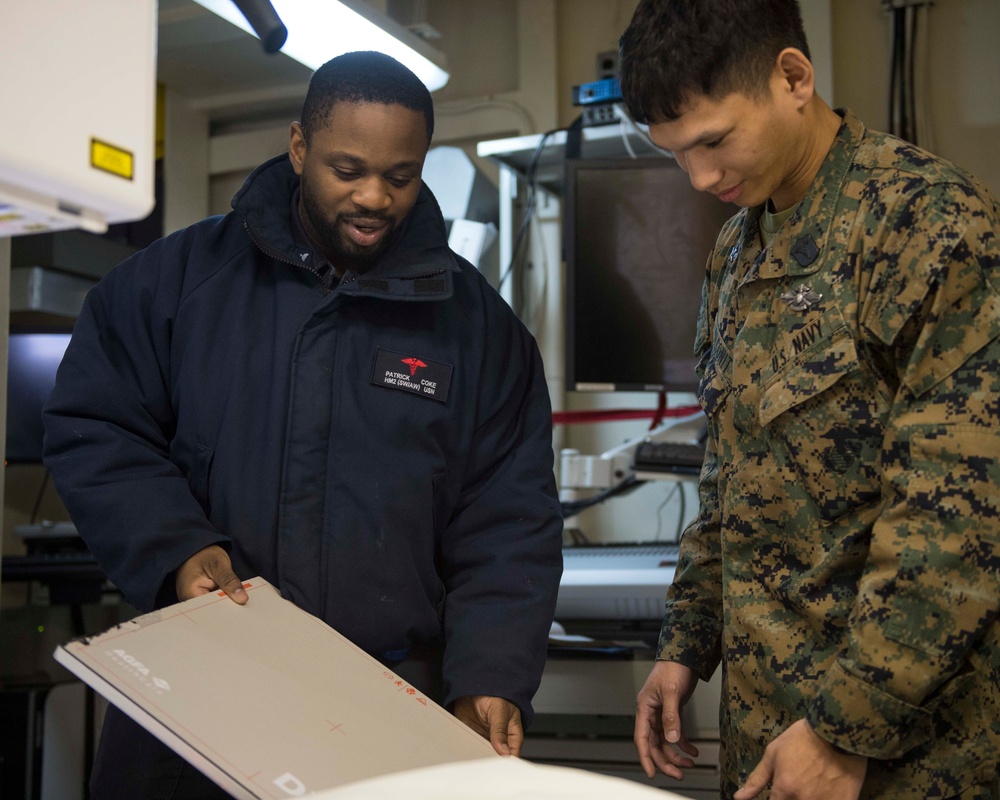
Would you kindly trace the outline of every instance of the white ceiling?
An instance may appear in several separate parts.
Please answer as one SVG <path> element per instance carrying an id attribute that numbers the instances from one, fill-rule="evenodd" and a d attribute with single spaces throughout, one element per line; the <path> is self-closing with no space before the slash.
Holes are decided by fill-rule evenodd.
<path id="1" fill-rule="evenodd" d="M 266 54 L 259 40 L 190 0 L 159 0 L 157 63 L 158 80 L 169 89 L 185 97 L 194 109 L 205 111 L 215 125 L 267 118 L 282 114 L 297 115 L 312 72 L 309 68 L 282 53 Z"/>

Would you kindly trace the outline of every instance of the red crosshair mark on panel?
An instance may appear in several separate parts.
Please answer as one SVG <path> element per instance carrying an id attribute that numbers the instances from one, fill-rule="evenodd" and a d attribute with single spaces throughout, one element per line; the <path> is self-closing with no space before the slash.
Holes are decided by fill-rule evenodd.
<path id="1" fill-rule="evenodd" d="M 325 721 L 331 726 L 329 733 L 335 731 L 339 732 L 343 735 L 347 735 L 343 729 L 343 723 L 339 723 L 335 724 L 328 720 Z"/>

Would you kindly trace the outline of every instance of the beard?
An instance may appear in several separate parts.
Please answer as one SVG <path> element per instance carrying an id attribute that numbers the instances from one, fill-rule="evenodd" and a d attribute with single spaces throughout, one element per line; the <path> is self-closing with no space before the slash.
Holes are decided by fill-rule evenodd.
<path id="1" fill-rule="evenodd" d="M 366 273 L 393 244 L 399 221 L 393 217 L 370 212 L 342 213 L 333 218 L 326 216 L 320 203 L 310 190 L 304 175 L 300 178 L 300 192 L 301 204 L 316 244 L 340 274 L 350 270 L 360 274 Z M 343 224 L 353 219 L 386 221 L 388 229 L 376 244 L 367 247 L 356 244 L 343 233 Z"/>

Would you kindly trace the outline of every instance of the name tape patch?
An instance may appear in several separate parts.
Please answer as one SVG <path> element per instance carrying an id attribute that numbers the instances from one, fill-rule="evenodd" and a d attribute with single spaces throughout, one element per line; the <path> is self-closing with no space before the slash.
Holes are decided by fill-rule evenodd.
<path id="1" fill-rule="evenodd" d="M 402 391 L 442 402 L 446 401 L 448 396 L 453 367 L 447 364 L 433 361 L 410 354 L 394 352 L 378 348 L 371 380 L 373 385 Z"/>

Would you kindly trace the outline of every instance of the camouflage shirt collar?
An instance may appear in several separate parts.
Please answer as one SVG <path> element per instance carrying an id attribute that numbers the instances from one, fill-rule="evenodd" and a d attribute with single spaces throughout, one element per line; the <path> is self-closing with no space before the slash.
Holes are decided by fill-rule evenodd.
<path id="1" fill-rule="evenodd" d="M 831 232 L 831 222 L 856 152 L 864 136 L 865 127 L 852 112 L 846 109 L 837 109 L 836 113 L 844 120 L 820 169 L 794 215 L 785 223 L 772 241 L 770 257 L 761 265 L 760 277 L 803 276 L 816 272 L 823 263 L 822 255 Z M 747 215 L 747 223 L 752 219 L 755 226 L 761 210 L 755 209 L 759 213 Z"/>

